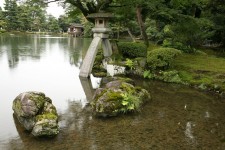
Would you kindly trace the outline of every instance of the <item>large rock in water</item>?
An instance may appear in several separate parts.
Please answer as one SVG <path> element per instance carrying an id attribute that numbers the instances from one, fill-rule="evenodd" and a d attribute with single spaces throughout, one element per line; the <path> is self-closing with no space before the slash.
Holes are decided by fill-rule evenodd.
<path id="1" fill-rule="evenodd" d="M 40 92 L 24 92 L 19 95 L 14 99 L 13 103 L 13 107 L 14 113 L 17 117 L 20 123 L 24 126 L 26 130 L 31 131 L 31 133 L 35 136 L 53 136 L 58 134 L 59 133 L 58 120 L 58 115 L 55 107 L 52 103 L 51 99 L 45 96 L 45 94 Z"/>
<path id="2" fill-rule="evenodd" d="M 135 86 L 129 83 L 128 83 L 121 79 L 117 79 L 119 80 L 112 81 L 107 83 L 104 88 L 98 88 L 95 93 L 93 100 L 91 103 L 92 108 L 94 112 L 97 116 L 115 116 L 121 113 L 125 113 L 140 110 L 141 106 L 147 101 L 151 99 L 150 95 L 148 91 L 139 87 L 135 87 Z"/>

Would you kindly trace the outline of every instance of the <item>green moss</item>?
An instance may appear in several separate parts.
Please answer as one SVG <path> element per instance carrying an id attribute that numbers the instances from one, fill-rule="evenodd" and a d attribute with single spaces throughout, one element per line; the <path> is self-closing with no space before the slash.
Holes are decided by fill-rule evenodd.
<path id="1" fill-rule="evenodd" d="M 15 112 L 20 112 L 22 111 L 18 111 L 22 109 L 21 104 L 18 100 L 14 100 L 13 105 L 13 109 Z M 24 114 L 17 114 L 18 116 L 22 116 Z M 15 111 L 15 110 L 16 110 L 17 111 Z"/>
<path id="2" fill-rule="evenodd" d="M 190 54 L 185 54 L 185 53 L 176 58 L 174 63 L 176 67 L 180 68 L 181 69 L 183 68 L 192 70 L 197 71 L 195 70 L 200 70 L 212 72 L 223 73 L 224 75 L 225 71 L 225 60 L 224 58 L 220 58 L 213 56 L 198 55 Z"/>
<path id="3" fill-rule="evenodd" d="M 45 99 L 45 95 L 40 93 L 41 94 L 37 93 L 39 94 L 33 93 L 35 94 L 30 94 L 29 100 L 30 99 L 35 102 L 36 105 L 39 109 L 42 108 L 46 100 Z"/>
<path id="4" fill-rule="evenodd" d="M 182 80 L 189 84 L 199 86 L 197 87 L 202 87 L 202 85 L 207 86 L 207 89 L 217 90 L 217 88 L 213 86 L 217 84 L 220 88 L 219 91 L 224 91 L 225 87 L 224 83 L 225 79 L 224 77 L 221 78 L 220 76 L 225 74 L 225 59 L 223 58 L 216 57 L 211 55 L 202 55 L 186 54 L 184 53 L 177 58 L 176 58 L 173 64 L 173 68 L 177 68 L 175 69 L 179 71 L 180 76 Z"/>
<path id="5" fill-rule="evenodd" d="M 107 76 L 107 72 L 97 72 L 93 71 L 92 73 L 94 77 L 106 77 Z"/>
<path id="6" fill-rule="evenodd" d="M 47 113 L 45 114 L 37 115 L 35 119 L 37 120 L 35 121 L 40 121 L 44 119 L 57 120 L 58 117 L 56 117 L 58 116 L 52 113 Z"/>
<path id="7" fill-rule="evenodd" d="M 133 94 L 131 93 L 135 93 L 135 91 L 134 87 L 129 84 L 125 82 L 123 82 L 120 87 L 121 90 L 122 88 L 122 90 L 127 92 L 128 93 Z"/>
<path id="8" fill-rule="evenodd" d="M 123 99 L 122 95 L 121 97 L 121 92 L 117 92 L 109 90 L 107 93 L 107 101 L 119 101 Z"/>
<path id="9" fill-rule="evenodd" d="M 120 113 L 126 113 L 132 111 L 137 111 L 139 110 L 141 105 L 146 99 L 150 98 L 150 97 L 149 93 L 145 90 L 144 92 L 142 88 L 138 87 L 135 88 L 134 86 L 128 83 L 124 82 L 119 79 L 118 78 L 118 83 L 117 80 L 115 85 L 117 86 L 113 87 L 107 88 L 98 93 L 95 98 L 91 104 L 91 105 L 93 109 L 97 114 L 101 114 L 101 116 L 114 116 Z M 119 84 L 119 85 L 116 84 L 120 83 Z"/>
<path id="10" fill-rule="evenodd" d="M 134 85 L 134 80 L 130 79 L 132 78 L 119 77 L 117 79 L 123 82 L 130 83 L 128 84 Z"/>
<path id="11" fill-rule="evenodd" d="M 95 100 L 92 104 L 92 106 L 97 113 L 111 114 L 109 115 L 112 116 L 116 115 L 116 111 L 115 113 L 114 110 L 119 109 L 120 109 L 121 105 L 122 95 L 121 97 L 121 92 L 114 92 L 110 90 L 106 90 L 108 91 L 103 94 L 101 94 L 104 98 L 105 96 L 104 102 L 97 101 L 99 100 L 95 98 Z"/>
<path id="12" fill-rule="evenodd" d="M 104 90 L 103 90 L 98 94 L 96 95 L 94 101 L 98 100 L 101 96 L 105 94 L 107 91 L 105 88 Z"/>

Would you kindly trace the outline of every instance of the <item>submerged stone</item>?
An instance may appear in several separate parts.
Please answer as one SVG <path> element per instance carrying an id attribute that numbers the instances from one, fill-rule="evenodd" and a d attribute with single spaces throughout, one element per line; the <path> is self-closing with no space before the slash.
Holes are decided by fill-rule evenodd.
<path id="1" fill-rule="evenodd" d="M 139 87 L 135 87 L 135 86 L 120 79 L 118 80 L 112 81 L 107 83 L 104 88 L 100 88 L 96 90 L 93 100 L 91 104 L 92 108 L 94 112 L 97 116 L 105 116 L 103 117 L 110 116 L 116 116 L 121 113 L 125 113 L 130 112 L 139 111 L 141 107 L 147 101 L 151 99 L 150 95 L 148 91 Z"/>
<path id="2" fill-rule="evenodd" d="M 55 107 L 52 103 L 51 99 L 45 96 L 45 94 L 40 92 L 25 92 L 20 94 L 14 99 L 13 103 L 13 107 L 14 113 L 17 117 L 19 121 L 23 126 L 26 130 L 31 131 L 31 133 L 35 136 L 53 136 L 58 134 L 59 133 L 58 120 L 58 115 Z"/>

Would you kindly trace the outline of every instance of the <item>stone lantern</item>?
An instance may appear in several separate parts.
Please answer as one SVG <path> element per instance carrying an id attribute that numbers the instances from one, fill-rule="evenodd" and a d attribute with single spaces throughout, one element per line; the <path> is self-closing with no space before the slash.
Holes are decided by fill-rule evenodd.
<path id="1" fill-rule="evenodd" d="M 91 73 L 94 62 L 98 50 L 98 46 L 101 42 L 102 43 L 103 53 L 105 57 L 110 57 L 112 54 L 112 50 L 111 45 L 108 38 L 109 36 L 109 32 L 112 30 L 109 28 L 109 24 L 108 21 L 110 20 L 108 19 L 113 17 L 114 16 L 110 13 L 98 12 L 100 13 L 94 13 L 87 16 L 87 18 L 91 18 L 95 19 L 95 26 L 92 30 L 94 34 L 94 37 L 89 47 L 84 59 L 81 67 L 79 76 L 84 77 L 88 77 Z"/>
<path id="2" fill-rule="evenodd" d="M 99 12 L 101 13 L 94 13 L 87 16 L 89 18 L 94 18 L 95 20 L 95 27 L 91 30 L 95 33 L 93 34 L 98 33 L 104 33 L 106 34 L 112 30 L 109 27 L 109 18 L 112 18 L 113 17 L 111 13 L 103 13 Z"/>

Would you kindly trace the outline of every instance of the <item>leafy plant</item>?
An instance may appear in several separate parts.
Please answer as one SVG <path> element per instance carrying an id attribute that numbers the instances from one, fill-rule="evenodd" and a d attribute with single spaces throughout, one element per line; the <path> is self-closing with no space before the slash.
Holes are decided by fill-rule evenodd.
<path id="1" fill-rule="evenodd" d="M 152 74 L 150 70 L 145 70 L 143 74 L 143 77 L 146 78 L 150 79 L 154 78 L 154 74 Z"/>
<path id="2" fill-rule="evenodd" d="M 133 70 L 134 68 L 134 62 L 130 59 L 127 58 L 125 64 L 129 69 Z"/>
<path id="3" fill-rule="evenodd" d="M 162 72 L 162 80 L 166 82 L 175 83 L 182 83 L 182 79 L 180 77 L 178 73 L 179 72 L 175 70 L 173 71 L 166 71 Z"/>
<path id="4" fill-rule="evenodd" d="M 120 110 L 123 112 L 132 111 L 138 108 L 139 108 L 140 102 L 141 101 L 137 99 L 139 98 L 130 93 L 121 93 L 121 95 L 123 98 L 122 102 L 121 102 L 124 107 Z"/>

